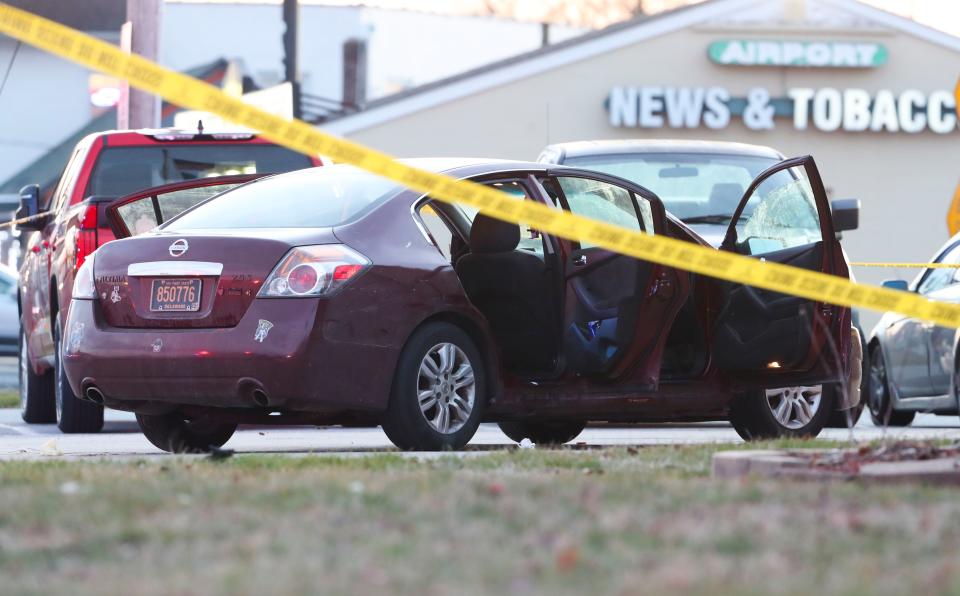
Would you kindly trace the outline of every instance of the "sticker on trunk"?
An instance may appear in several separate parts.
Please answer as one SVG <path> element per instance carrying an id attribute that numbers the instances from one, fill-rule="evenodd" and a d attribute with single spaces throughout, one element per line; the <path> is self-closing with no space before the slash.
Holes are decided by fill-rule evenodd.
<path id="1" fill-rule="evenodd" d="M 258 321 L 258 325 L 254 335 L 254 341 L 262 343 L 267 337 L 270 330 L 274 325 L 270 321 L 261 319 Z"/>

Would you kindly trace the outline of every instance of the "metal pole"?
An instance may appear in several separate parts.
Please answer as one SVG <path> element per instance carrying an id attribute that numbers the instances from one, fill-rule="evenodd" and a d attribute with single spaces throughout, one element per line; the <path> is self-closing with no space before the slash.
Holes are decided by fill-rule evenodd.
<path id="1" fill-rule="evenodd" d="M 126 0 L 127 21 L 132 25 L 131 52 L 153 61 L 158 61 L 159 50 L 162 0 Z M 128 93 L 128 128 L 154 128 L 160 126 L 160 100 L 157 96 L 131 88 Z"/>
<path id="2" fill-rule="evenodd" d="M 293 89 L 293 110 L 295 118 L 301 118 L 301 106 L 298 61 L 298 41 L 299 19 L 298 0 L 283 0 L 283 17 L 285 28 L 283 36 L 285 81 L 290 82 Z"/>

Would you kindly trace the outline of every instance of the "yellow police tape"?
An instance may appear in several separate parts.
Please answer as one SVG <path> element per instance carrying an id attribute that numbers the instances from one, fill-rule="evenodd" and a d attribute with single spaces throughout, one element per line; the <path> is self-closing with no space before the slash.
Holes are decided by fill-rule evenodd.
<path id="1" fill-rule="evenodd" d="M 28 12 L 0 3 L 0 32 L 64 58 L 125 80 L 130 84 L 183 107 L 213 113 L 231 122 L 260 131 L 264 138 L 309 155 L 322 155 L 353 165 L 444 201 L 469 205 L 490 216 L 512 222 L 524 222 L 544 232 L 582 242 L 587 242 L 636 258 L 709 276 L 836 305 L 897 312 L 951 327 L 960 327 L 960 305 L 931 301 L 916 294 L 855 284 L 839 277 L 724 252 L 669 238 L 636 232 L 617 226 L 579 216 L 528 201 L 519 201 L 492 188 L 411 167 L 381 152 L 324 133 L 303 122 L 287 120 L 263 111 L 208 84 L 167 69 L 135 55 L 129 55 L 117 47 Z"/>

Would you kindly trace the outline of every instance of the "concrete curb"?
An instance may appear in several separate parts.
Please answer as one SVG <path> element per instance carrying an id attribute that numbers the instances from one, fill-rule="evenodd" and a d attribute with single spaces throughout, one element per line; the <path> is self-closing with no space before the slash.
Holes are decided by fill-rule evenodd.
<path id="1" fill-rule="evenodd" d="M 757 451 L 727 451 L 716 453 L 712 460 L 712 477 L 720 479 L 738 479 L 748 477 L 777 478 L 823 481 L 845 481 L 854 480 L 880 484 L 917 483 L 950 486 L 960 486 L 960 458 L 868 463 L 862 465 L 856 473 L 835 470 L 810 464 L 810 460 L 788 451 Z M 804 452 L 811 454 L 827 452 L 822 450 L 811 450 Z"/>

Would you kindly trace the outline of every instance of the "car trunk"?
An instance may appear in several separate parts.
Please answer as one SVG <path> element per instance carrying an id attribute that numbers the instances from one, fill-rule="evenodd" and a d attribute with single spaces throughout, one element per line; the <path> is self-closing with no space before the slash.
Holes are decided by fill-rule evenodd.
<path id="1" fill-rule="evenodd" d="M 150 234 L 108 243 L 98 251 L 94 266 L 95 282 L 104 323 L 112 327 L 172 329 L 233 327 L 238 324 L 270 273 L 292 246 L 337 242 L 331 230 L 251 229 L 242 236 L 199 232 L 188 235 Z"/>

